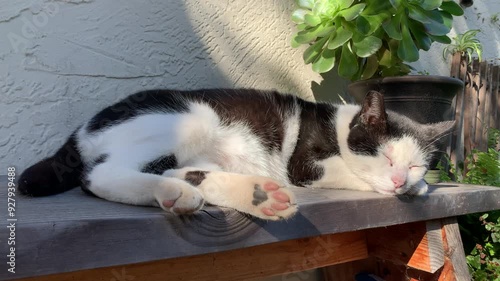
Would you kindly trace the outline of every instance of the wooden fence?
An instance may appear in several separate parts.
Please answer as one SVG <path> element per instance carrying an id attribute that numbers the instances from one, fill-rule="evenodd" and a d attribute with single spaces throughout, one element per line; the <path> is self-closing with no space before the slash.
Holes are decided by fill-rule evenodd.
<path id="1" fill-rule="evenodd" d="M 456 168 L 457 163 L 464 163 L 464 173 L 466 173 L 467 161 L 466 156 L 470 154 L 473 149 L 483 151 L 487 151 L 488 135 L 490 128 L 500 129 L 500 66 L 492 62 L 484 61 L 480 62 L 476 59 L 469 63 L 468 58 L 459 54 L 455 54 L 452 60 L 451 72 L 451 76 L 461 80 L 465 83 L 464 91 L 458 94 L 454 101 L 455 113 L 454 117 L 457 123 L 456 129 L 451 139 L 451 144 L 449 152 L 452 162 Z"/>

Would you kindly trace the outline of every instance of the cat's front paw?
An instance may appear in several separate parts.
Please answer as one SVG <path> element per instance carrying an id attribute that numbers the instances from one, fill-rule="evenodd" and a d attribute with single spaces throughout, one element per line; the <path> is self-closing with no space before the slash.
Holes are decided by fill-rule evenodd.
<path id="1" fill-rule="evenodd" d="M 406 194 L 416 196 L 421 196 L 427 194 L 428 189 L 428 185 L 423 179 L 419 181 L 414 185 L 412 186 L 411 187 L 406 193 Z"/>
<path id="2" fill-rule="evenodd" d="M 294 194 L 291 191 L 284 188 L 272 181 L 268 181 L 261 184 L 257 183 L 254 185 L 253 198 L 251 204 L 255 207 L 251 214 L 260 218 L 268 220 L 278 220 L 290 217 L 295 214 L 298 208 L 296 202 Z"/>

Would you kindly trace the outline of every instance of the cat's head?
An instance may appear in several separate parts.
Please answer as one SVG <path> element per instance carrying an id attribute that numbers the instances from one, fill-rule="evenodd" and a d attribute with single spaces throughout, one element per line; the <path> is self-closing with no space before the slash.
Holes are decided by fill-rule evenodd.
<path id="1" fill-rule="evenodd" d="M 436 149 L 436 142 L 451 131 L 454 125 L 454 121 L 448 121 L 432 124 L 421 124 L 399 114 L 385 110 L 384 102 L 382 94 L 371 90 L 366 96 L 359 112 L 349 125 L 350 129 L 347 141 L 350 156 L 346 157 L 349 165 L 355 174 L 373 187 L 376 191 L 386 194 L 403 194 L 409 191 L 411 187 L 419 184 L 428 169 L 428 165 Z"/>

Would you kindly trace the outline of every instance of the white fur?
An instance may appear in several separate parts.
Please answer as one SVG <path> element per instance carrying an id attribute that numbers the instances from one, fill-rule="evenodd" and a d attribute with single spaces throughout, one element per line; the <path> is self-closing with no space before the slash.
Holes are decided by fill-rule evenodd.
<path id="1" fill-rule="evenodd" d="M 222 125 L 222 120 L 211 107 L 205 104 L 191 102 L 187 113 L 165 113 L 151 112 L 89 134 L 84 125 L 77 133 L 78 147 L 85 163 L 90 163 L 104 154 L 109 155 L 104 163 L 96 166 L 87 176 L 91 184 L 88 188 L 97 195 L 108 200 L 139 205 L 158 205 L 164 209 L 179 213 L 194 211 L 202 206 L 203 200 L 216 205 L 232 207 L 262 218 L 275 219 L 292 215 L 296 210 L 292 193 L 282 191 L 290 197 L 290 208 L 283 212 L 277 210 L 275 216 L 265 216 L 261 210 L 251 204 L 255 183 L 263 185 L 272 178 L 285 185 L 290 185 L 287 166 L 296 146 L 300 124 L 300 111 L 298 107 L 285 119 L 282 151 L 269 153 L 258 138 L 244 122 Z M 359 106 L 345 105 L 339 107 L 334 120 L 341 154 L 315 163 L 324 168 L 324 176 L 310 185 L 314 187 L 341 188 L 368 191 L 373 190 L 388 194 L 400 194 L 410 191 L 415 194 L 425 193 L 427 186 L 421 179 L 425 171 L 422 154 L 416 142 L 409 136 L 391 142 L 382 147 L 377 157 L 365 156 L 354 154 L 348 148 L 349 123 L 359 111 Z M 168 170 L 161 176 L 139 172 L 141 166 L 161 156 L 174 154 L 180 167 L 194 166 L 198 169 L 216 171 L 198 189 L 183 180 L 187 169 Z M 406 181 L 404 186 L 396 188 L 392 180 L 395 176 Z M 389 153 L 394 164 L 391 168 L 386 158 Z M 164 201 L 176 201 L 172 207 L 166 207 Z M 272 205 L 274 201 L 268 199 L 266 207 Z"/>

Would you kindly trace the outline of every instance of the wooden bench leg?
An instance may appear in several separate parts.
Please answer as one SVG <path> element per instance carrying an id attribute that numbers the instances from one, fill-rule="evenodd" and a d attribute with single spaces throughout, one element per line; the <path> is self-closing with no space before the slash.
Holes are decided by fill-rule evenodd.
<path id="1" fill-rule="evenodd" d="M 445 255 L 446 261 L 450 263 L 452 266 L 455 277 L 457 281 L 467 280 L 471 280 L 470 273 L 466 261 L 465 254 L 461 238 L 459 231 L 459 227 L 456 218 L 449 218 L 441 220 L 443 227 L 443 235 L 445 238 L 446 243 L 445 248 Z"/>
<path id="2" fill-rule="evenodd" d="M 355 275 L 361 272 L 372 273 L 387 281 L 415 280 L 430 281 L 469 281 L 470 277 L 467 266 L 457 223 L 455 218 L 423 222 L 419 222 L 374 229 L 366 230 L 367 244 L 370 258 L 365 260 L 346 264 L 341 264 L 328 267 L 324 270 L 325 280 L 352 280 Z"/>

